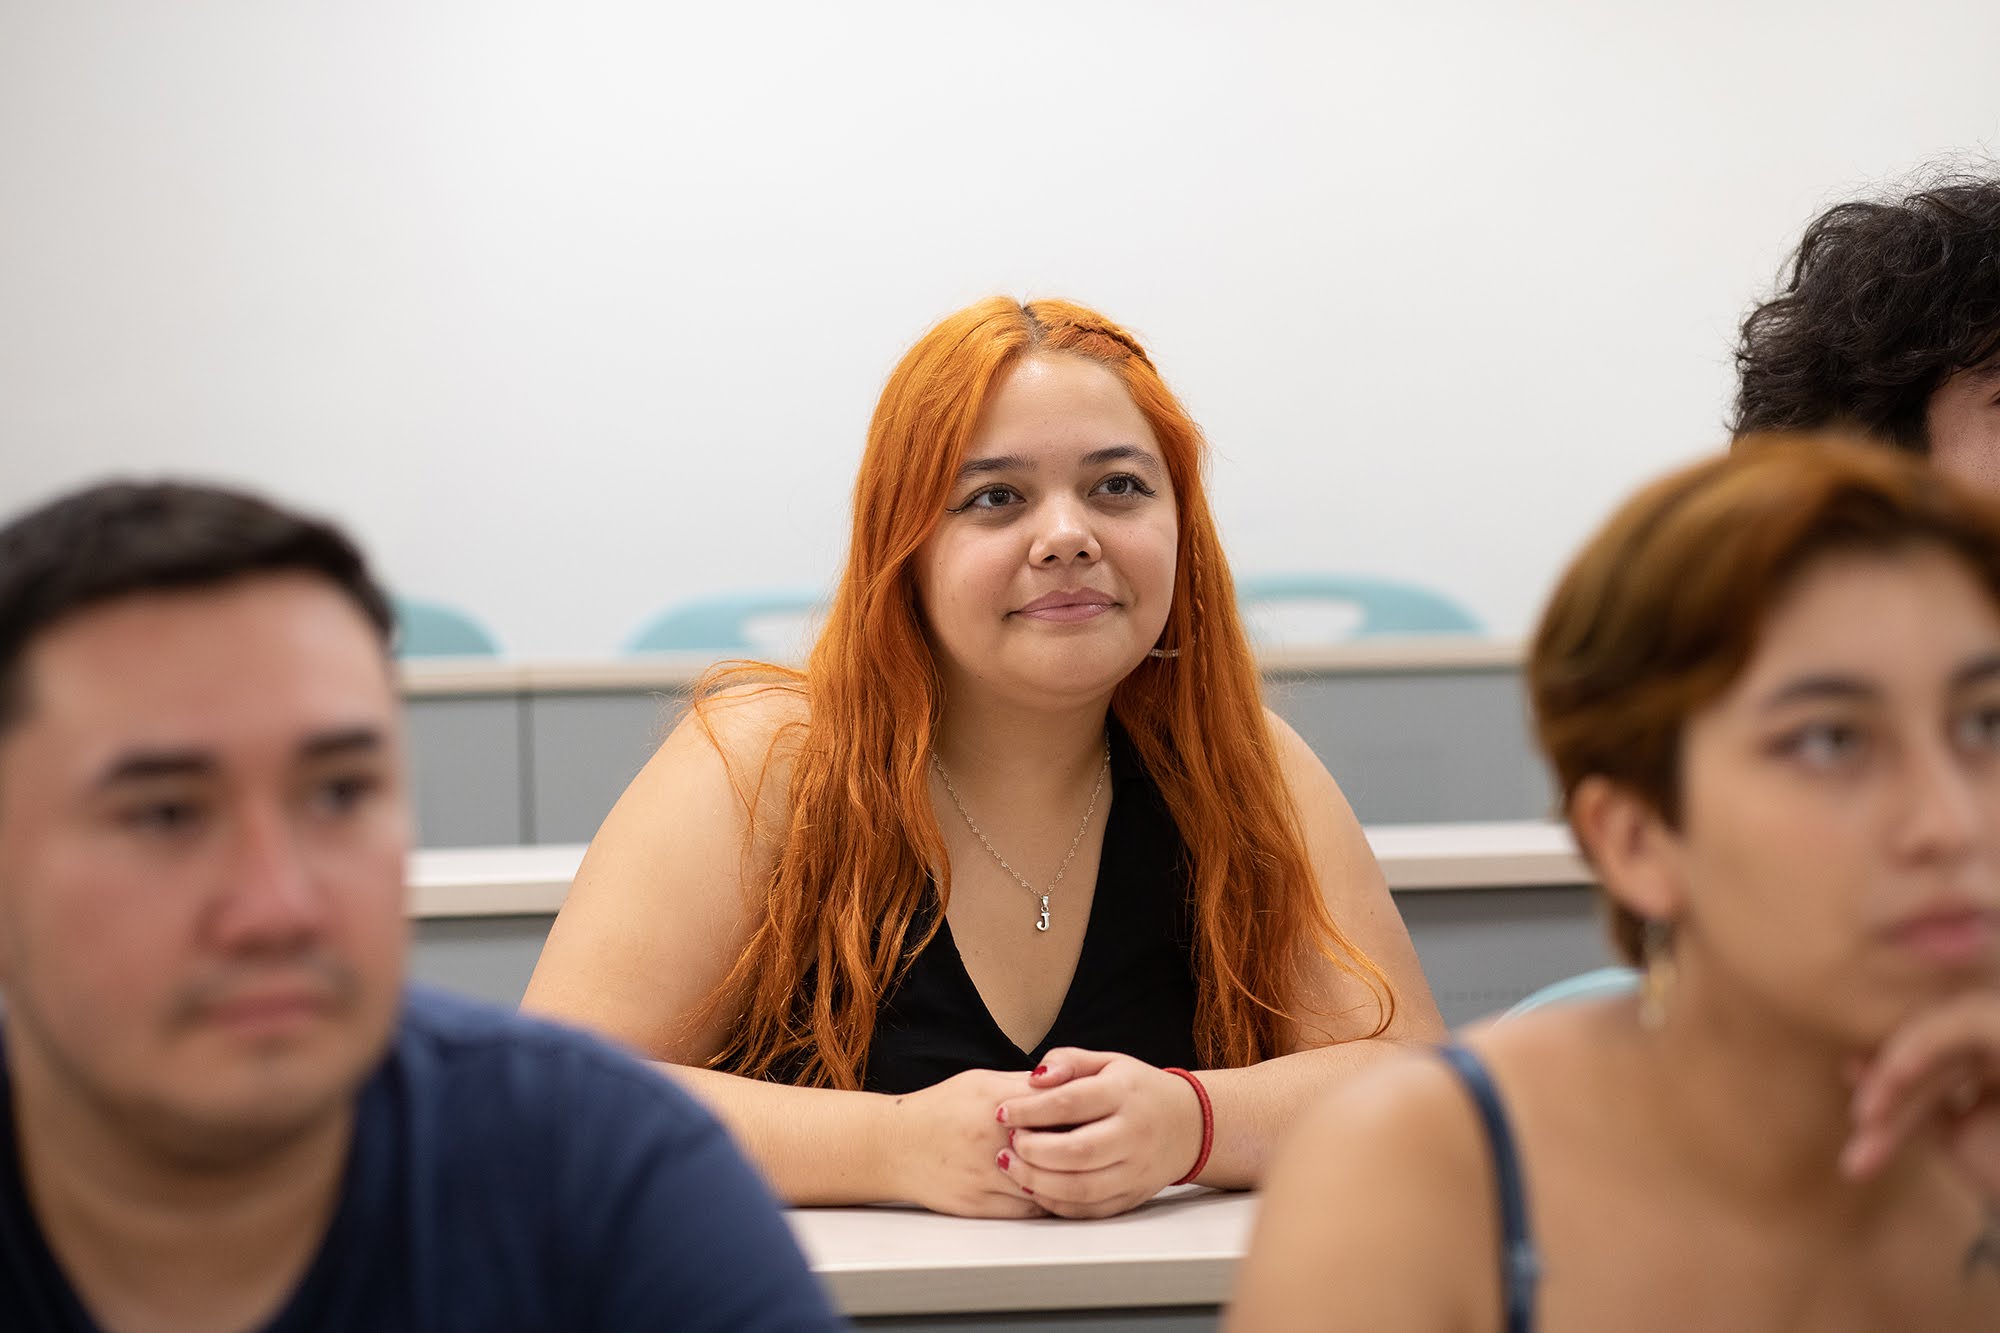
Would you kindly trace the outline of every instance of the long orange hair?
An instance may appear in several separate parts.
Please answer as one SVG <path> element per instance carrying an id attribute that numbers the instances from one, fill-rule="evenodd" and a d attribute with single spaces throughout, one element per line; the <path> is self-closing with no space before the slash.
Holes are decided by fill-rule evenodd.
<path id="1" fill-rule="evenodd" d="M 1365 982 L 1376 998 L 1375 1035 L 1388 1028 L 1395 1000 L 1382 970 L 1347 940 L 1325 909 L 1262 710 L 1259 681 L 1202 483 L 1207 445 L 1136 339 L 1095 312 L 1069 302 L 992 298 L 950 315 L 924 335 L 893 370 L 873 416 L 855 489 L 849 560 L 803 673 L 757 664 L 726 664 L 708 673 L 694 690 L 696 718 L 718 690 L 756 677 L 803 693 L 810 712 L 790 780 L 790 822 L 763 894 L 762 920 L 711 1003 L 730 1012 L 729 1040 L 711 1063 L 742 1074 L 852 1089 L 860 1087 L 878 1002 L 938 927 L 910 940 L 911 925 L 934 877 L 941 903 L 950 900 L 950 868 L 928 789 L 930 756 L 944 701 L 939 673 L 917 611 L 909 565 L 942 516 L 956 472 L 995 382 L 1023 355 L 1086 357 L 1116 372 L 1153 430 L 1172 482 L 1180 524 L 1175 589 L 1160 645 L 1174 655 L 1144 660 L 1115 690 L 1111 707 L 1164 798 L 1186 846 L 1193 902 L 1197 1048 L 1206 1066 L 1244 1066 L 1281 1052 L 1303 990 L 1307 959 L 1320 954 Z M 741 795 L 754 817 L 761 779 Z"/>

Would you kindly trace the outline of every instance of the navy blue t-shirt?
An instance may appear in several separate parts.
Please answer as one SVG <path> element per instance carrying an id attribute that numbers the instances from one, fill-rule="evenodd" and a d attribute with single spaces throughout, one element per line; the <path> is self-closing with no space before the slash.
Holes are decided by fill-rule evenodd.
<path id="1" fill-rule="evenodd" d="M 431 991 L 411 989 L 390 1050 L 359 1096 L 356 1125 L 340 1201 L 318 1254 L 266 1333 L 579 1331 L 828 1329 L 839 1327 L 769 1193 L 711 1116 L 662 1076 L 587 1036 Z M 98 1333 L 48 1248 L 28 1205 L 16 1145 L 11 1084 L 0 1066 L 0 1328 Z"/>

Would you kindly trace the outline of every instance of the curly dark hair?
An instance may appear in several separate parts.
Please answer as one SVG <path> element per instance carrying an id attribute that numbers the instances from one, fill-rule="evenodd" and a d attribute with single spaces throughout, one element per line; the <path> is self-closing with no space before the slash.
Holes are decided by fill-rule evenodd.
<path id="1" fill-rule="evenodd" d="M 1895 202 L 1853 201 L 1833 207 L 1811 222 L 1786 267 L 1779 292 L 1745 317 L 1736 354 L 1740 383 L 1731 430 L 1738 436 L 1761 431 L 1844 427 L 1862 430 L 1912 452 L 1927 453 L 1926 415 L 1931 396 L 1952 374 L 2000 354 L 2000 175 L 1959 172 L 1935 177 Z"/>

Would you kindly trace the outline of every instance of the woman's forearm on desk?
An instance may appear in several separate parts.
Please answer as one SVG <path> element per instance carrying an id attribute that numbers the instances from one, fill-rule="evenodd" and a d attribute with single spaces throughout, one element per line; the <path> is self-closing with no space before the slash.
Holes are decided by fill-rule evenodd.
<path id="1" fill-rule="evenodd" d="M 793 1086 L 752 1079 L 700 1067 L 659 1062 L 658 1067 L 711 1110 L 760 1169 L 784 1203 L 795 1206 L 836 1205 L 890 1200 L 896 1197 L 890 1125 L 895 1100 L 882 1094 Z"/>
<path id="2" fill-rule="evenodd" d="M 1249 1067 L 1204 1071 L 1199 1074 L 1213 1107 L 1214 1136 L 1210 1157 L 1198 1183 L 1219 1188 L 1250 1189 L 1261 1185 L 1266 1166 L 1284 1135 L 1310 1103 L 1349 1076 L 1384 1059 L 1431 1045 L 1428 1041 L 1379 1037 L 1350 1041 L 1279 1056 Z"/>
<path id="3" fill-rule="evenodd" d="M 940 1212 L 969 1216 L 1014 1217 L 1039 1215 L 1043 1210 L 1013 1186 L 996 1162 L 1007 1132 L 995 1115 L 1001 1100 L 1028 1089 L 1026 1073 L 969 1070 L 924 1089 L 900 1095 L 793 1086 L 750 1079 L 704 1068 L 663 1063 L 660 1067 L 718 1116 L 787 1204 L 798 1206 L 909 1202 Z"/>

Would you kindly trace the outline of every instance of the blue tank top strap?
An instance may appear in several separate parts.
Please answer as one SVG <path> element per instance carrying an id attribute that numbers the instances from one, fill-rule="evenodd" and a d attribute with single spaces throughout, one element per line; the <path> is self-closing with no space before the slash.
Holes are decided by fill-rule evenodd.
<path id="1" fill-rule="evenodd" d="M 1495 1083 L 1485 1065 L 1466 1047 L 1448 1043 L 1438 1050 L 1465 1085 L 1476 1106 L 1493 1159 L 1501 1227 L 1500 1253 L 1502 1294 L 1506 1333 L 1531 1333 L 1534 1321 L 1534 1295 L 1540 1265 L 1527 1219 L 1525 1188 L 1513 1135 Z"/>

